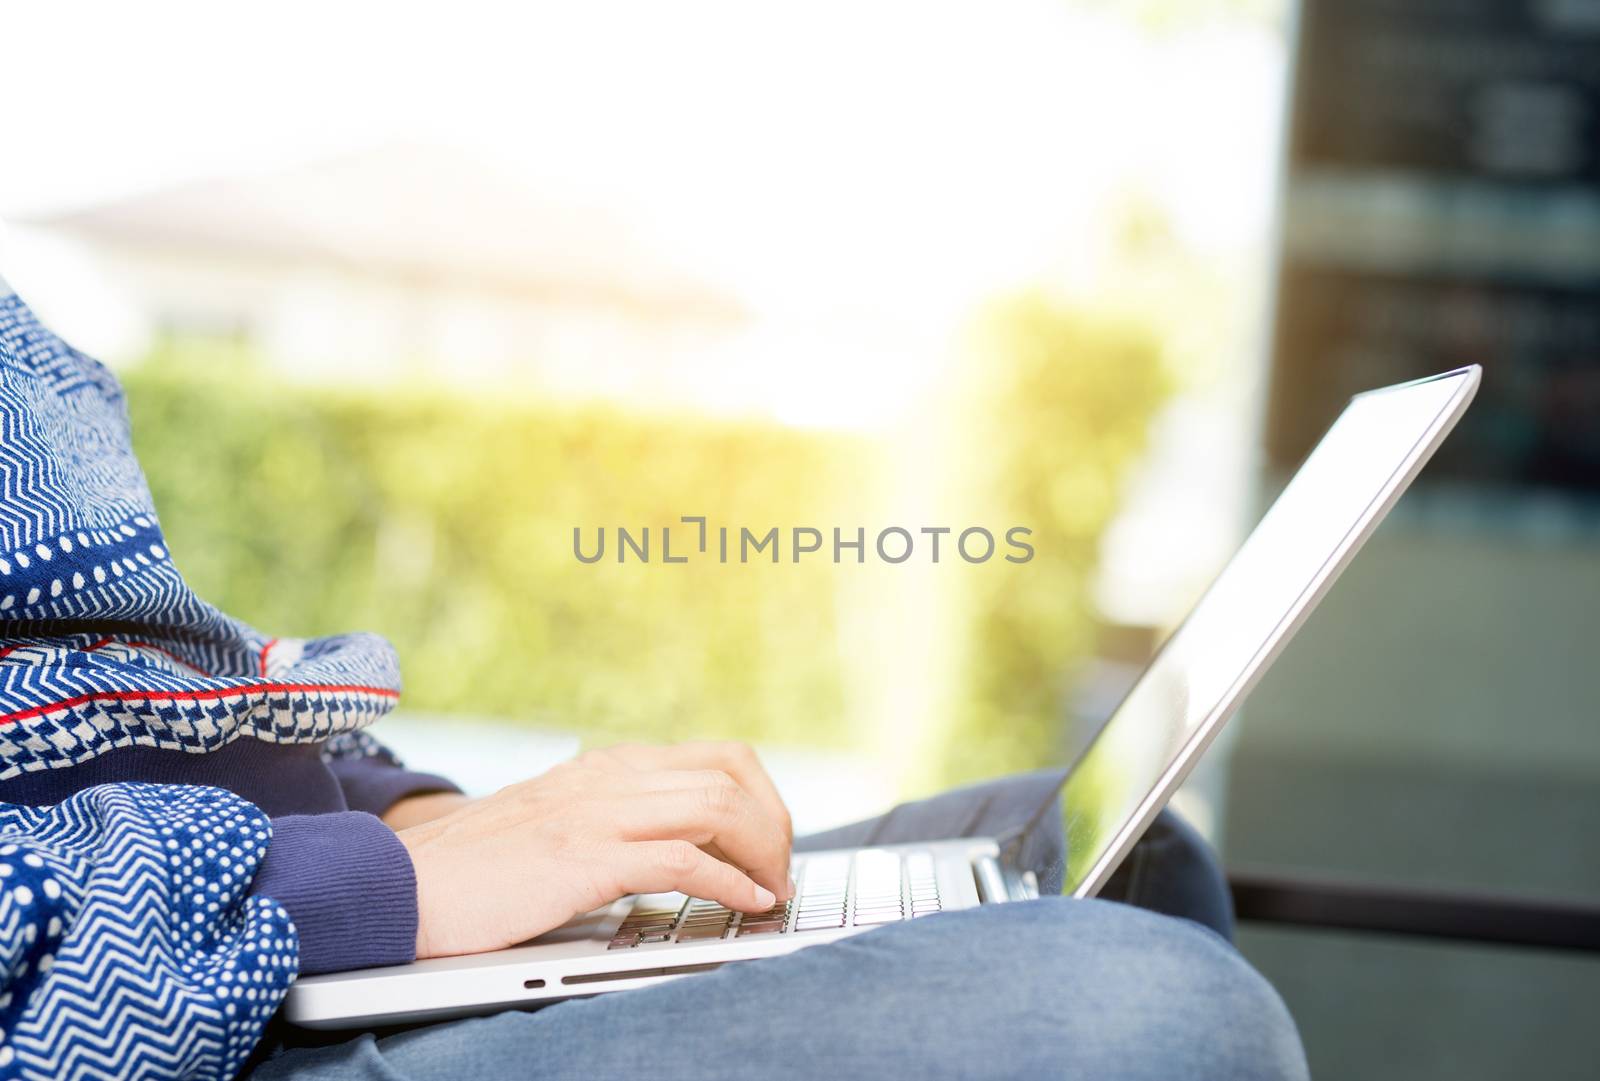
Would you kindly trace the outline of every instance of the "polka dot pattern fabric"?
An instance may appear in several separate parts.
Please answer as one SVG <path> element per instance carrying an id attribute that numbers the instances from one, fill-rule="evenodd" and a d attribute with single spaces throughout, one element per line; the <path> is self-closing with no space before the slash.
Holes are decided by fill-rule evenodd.
<path id="1" fill-rule="evenodd" d="M 205 753 L 242 737 L 280 743 L 319 743 L 362 728 L 392 708 L 400 687 L 397 659 L 388 643 L 373 634 L 350 634 L 307 640 L 276 639 L 228 616 L 196 595 L 175 566 L 132 445 L 122 389 L 110 371 L 49 332 L 17 296 L 0 287 L 0 782 L 30 771 L 69 768 L 114 749 L 135 746 Z"/>
<path id="2" fill-rule="evenodd" d="M 0 1079 L 119 1079 L 224 1081 L 239 1072 L 295 975 L 299 950 L 296 932 L 285 911 L 270 899 L 248 896 L 248 886 L 270 842 L 270 821 L 254 806 L 223 790 L 193 786 L 118 784 L 89 788 L 48 809 L 0 805 Z"/>

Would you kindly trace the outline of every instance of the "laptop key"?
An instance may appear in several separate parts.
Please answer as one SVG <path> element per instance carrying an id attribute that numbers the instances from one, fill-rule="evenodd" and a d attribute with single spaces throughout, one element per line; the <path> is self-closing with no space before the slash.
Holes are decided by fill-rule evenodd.
<path id="1" fill-rule="evenodd" d="M 785 924 L 778 922 L 777 923 L 743 924 L 737 929 L 737 936 L 741 936 L 775 933 L 783 933 Z"/>
<path id="2" fill-rule="evenodd" d="M 691 927 L 686 926 L 679 931 L 677 941 L 681 942 L 719 939 L 723 937 L 728 926 L 724 923 L 714 925 Z"/>

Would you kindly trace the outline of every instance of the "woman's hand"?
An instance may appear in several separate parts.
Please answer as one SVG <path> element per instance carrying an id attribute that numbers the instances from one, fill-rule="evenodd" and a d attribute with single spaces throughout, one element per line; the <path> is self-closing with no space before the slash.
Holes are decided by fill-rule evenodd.
<path id="1" fill-rule="evenodd" d="M 742 745 L 706 743 L 658 747 L 628 746 L 589 752 L 538 777 L 397 833 L 412 859 L 418 881 L 418 958 L 488 951 L 519 943 L 629 893 L 679 891 L 745 911 L 761 911 L 794 892 L 788 876 L 791 830 L 787 810 L 752 751 Z"/>

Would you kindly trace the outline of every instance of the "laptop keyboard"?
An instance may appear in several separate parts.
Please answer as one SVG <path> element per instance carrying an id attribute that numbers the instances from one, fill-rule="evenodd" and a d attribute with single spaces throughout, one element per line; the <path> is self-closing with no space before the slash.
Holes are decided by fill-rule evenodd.
<path id="1" fill-rule="evenodd" d="M 902 853 L 867 848 L 853 853 L 806 858 L 797 863 L 798 895 L 761 913 L 741 914 L 714 902 L 690 898 L 679 906 L 637 908 L 626 917 L 611 940 L 610 950 L 673 942 L 700 942 L 757 935 L 799 933 L 883 924 L 924 916 L 940 910 L 941 905 L 932 854 L 921 851 Z"/>

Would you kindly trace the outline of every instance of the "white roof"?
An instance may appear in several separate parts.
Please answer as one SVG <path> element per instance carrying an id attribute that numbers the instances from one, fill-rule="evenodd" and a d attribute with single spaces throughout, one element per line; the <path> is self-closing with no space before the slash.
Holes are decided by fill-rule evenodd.
<path id="1" fill-rule="evenodd" d="M 446 285 L 542 295 L 564 294 L 686 316 L 737 318 L 742 310 L 738 299 L 699 281 L 624 222 L 600 209 L 552 203 L 540 197 L 529 183 L 452 150 L 402 143 L 258 175 L 200 180 L 99 205 L 40 216 L 32 223 L 66 230 L 89 239 L 257 262 L 288 261 L 328 265 L 385 277 L 412 279 L 420 285 Z"/>

